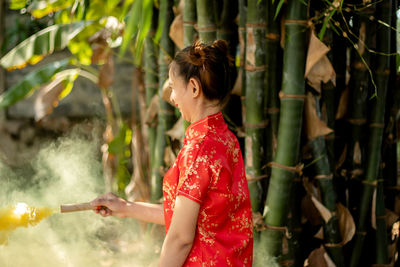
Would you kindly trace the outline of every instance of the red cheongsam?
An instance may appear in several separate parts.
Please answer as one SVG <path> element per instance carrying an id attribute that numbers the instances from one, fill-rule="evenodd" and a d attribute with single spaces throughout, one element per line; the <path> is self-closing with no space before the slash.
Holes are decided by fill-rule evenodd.
<path id="1" fill-rule="evenodd" d="M 165 224 L 167 234 L 171 223 L 176 197 L 179 195 L 184 196 L 200 204 L 196 230 L 193 246 L 183 266 L 252 266 L 253 236 L 252 227 L 252 215 L 249 194 L 240 147 L 236 138 L 231 131 L 229 131 L 221 113 L 216 113 L 190 125 L 186 131 L 183 146 L 175 162 L 165 175 L 163 185 L 163 191 Z"/>

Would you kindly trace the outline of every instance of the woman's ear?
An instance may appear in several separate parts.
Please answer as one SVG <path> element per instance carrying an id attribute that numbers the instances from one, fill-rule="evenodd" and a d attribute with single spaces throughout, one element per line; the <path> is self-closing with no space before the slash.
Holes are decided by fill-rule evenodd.
<path id="1" fill-rule="evenodd" d="M 196 79 L 194 78 L 190 78 L 189 81 L 189 89 L 191 90 L 193 98 L 197 98 L 200 94 L 202 89 L 200 82 Z"/>

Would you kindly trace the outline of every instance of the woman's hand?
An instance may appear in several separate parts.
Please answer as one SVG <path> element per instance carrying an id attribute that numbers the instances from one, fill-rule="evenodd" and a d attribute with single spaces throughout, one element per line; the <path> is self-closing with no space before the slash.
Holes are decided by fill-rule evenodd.
<path id="1" fill-rule="evenodd" d="M 101 196 L 90 202 L 91 206 L 96 206 L 95 212 L 99 214 L 104 217 L 111 216 L 122 217 L 126 217 L 126 212 L 128 204 L 128 202 L 112 193 L 108 193 Z"/>

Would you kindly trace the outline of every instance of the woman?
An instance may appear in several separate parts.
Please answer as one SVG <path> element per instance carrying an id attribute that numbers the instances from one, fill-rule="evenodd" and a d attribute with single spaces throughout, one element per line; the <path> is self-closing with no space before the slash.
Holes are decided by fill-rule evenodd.
<path id="1" fill-rule="evenodd" d="M 178 52 L 170 66 L 169 79 L 172 90 L 170 98 L 180 111 L 184 119 L 192 123 L 186 130 L 182 148 L 175 162 L 165 175 L 163 182 L 163 204 L 154 204 L 135 202 L 128 202 L 109 193 L 90 203 L 95 206 L 104 206 L 96 212 L 104 216 L 132 217 L 144 221 L 166 225 L 166 235 L 158 266 L 251 266 L 253 245 L 252 213 L 242 157 L 237 139 L 228 129 L 220 110 L 230 94 L 229 71 L 231 60 L 228 54 L 228 47 L 226 41 L 218 40 L 211 45 L 197 43 Z"/>

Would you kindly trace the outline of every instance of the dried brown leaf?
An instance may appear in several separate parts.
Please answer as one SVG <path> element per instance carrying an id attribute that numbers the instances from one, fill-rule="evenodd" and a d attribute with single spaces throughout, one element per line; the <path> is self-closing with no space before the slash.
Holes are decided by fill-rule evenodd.
<path id="1" fill-rule="evenodd" d="M 353 237 L 354 236 L 356 227 L 352 216 L 348 209 L 346 207 L 339 203 L 336 207 L 338 216 L 340 231 L 342 239 L 341 245 L 342 244 L 343 245 L 349 242 Z"/>
<path id="2" fill-rule="evenodd" d="M 336 113 L 335 118 L 337 120 L 344 118 L 347 112 L 347 110 L 349 99 L 349 89 L 347 86 L 346 88 L 342 93 L 340 97 L 338 108 Z"/>
<path id="3" fill-rule="evenodd" d="M 158 94 L 155 94 L 152 99 L 149 106 L 146 111 L 145 119 L 145 123 L 148 125 L 153 125 L 156 120 L 158 114 L 159 108 L 159 99 Z"/>
<path id="4" fill-rule="evenodd" d="M 311 199 L 313 203 L 319 212 L 322 218 L 324 219 L 325 223 L 328 223 L 332 216 L 332 215 L 331 211 L 327 208 L 317 199 L 313 196 L 312 195 Z"/>
<path id="5" fill-rule="evenodd" d="M 251 27 L 247 28 L 247 37 L 246 42 L 247 40 L 246 49 L 246 63 L 247 63 L 252 66 L 255 66 L 255 59 L 256 43 L 254 39 L 254 34 L 253 29 L 254 28 Z"/>
<path id="6" fill-rule="evenodd" d="M 358 141 L 355 144 L 354 149 L 353 160 L 354 164 L 361 164 L 362 156 L 360 145 Z"/>
<path id="7" fill-rule="evenodd" d="M 251 136 L 246 136 L 245 139 L 245 153 L 246 163 L 249 168 L 251 168 L 253 166 L 253 162 L 252 145 L 252 140 Z"/>
<path id="8" fill-rule="evenodd" d="M 35 121 L 39 121 L 52 112 L 54 107 L 58 106 L 59 97 L 63 90 L 64 90 L 64 86 L 61 79 L 57 79 L 42 87 L 39 91 L 35 99 L 34 105 L 35 117 Z"/>
<path id="9" fill-rule="evenodd" d="M 93 52 L 91 58 L 92 65 L 93 64 L 103 64 L 108 60 L 109 54 L 109 49 L 107 43 L 104 39 L 100 39 L 102 40 L 99 42 L 93 43 L 91 46 Z"/>
<path id="10" fill-rule="evenodd" d="M 363 21 L 360 25 L 359 34 L 359 38 L 358 42 L 357 47 L 358 50 L 360 55 L 363 55 L 365 51 L 365 47 L 366 33 L 366 23 L 364 22 Z"/>
<path id="11" fill-rule="evenodd" d="M 324 254 L 326 254 L 326 252 L 323 246 L 321 246 L 321 247 L 312 251 L 308 257 L 304 265 L 304 266 L 309 267 L 329 267 L 327 263 L 326 262 Z"/>
<path id="12" fill-rule="evenodd" d="M 398 215 L 394 212 L 388 209 L 386 209 L 386 218 L 387 228 L 390 229 L 391 229 L 396 221 L 398 221 L 399 217 L 399 215 Z"/>
<path id="13" fill-rule="evenodd" d="M 310 196 L 308 195 L 307 195 L 303 197 L 301 204 L 302 215 L 313 225 L 320 225 L 322 224 L 322 220 L 320 215 L 318 211 L 312 201 Z"/>
<path id="14" fill-rule="evenodd" d="M 375 187 L 373 194 L 371 211 L 371 224 L 372 228 L 376 230 L 377 229 L 376 220 L 376 203 L 377 191 Z"/>
<path id="15" fill-rule="evenodd" d="M 335 167 L 337 171 L 340 167 L 341 169 L 341 167 L 345 161 L 347 153 L 347 143 L 344 147 L 342 152 L 337 162 Z"/>
<path id="16" fill-rule="evenodd" d="M 169 146 L 168 145 L 165 149 L 164 154 L 164 161 L 167 167 L 168 166 L 172 166 L 172 165 L 175 161 L 176 160 L 176 156 L 173 152 L 171 147 Z"/>
<path id="17" fill-rule="evenodd" d="M 240 96 L 241 96 L 242 92 L 242 73 L 243 73 L 242 69 L 239 69 L 239 70 L 234 86 L 232 90 L 232 94 L 234 94 Z"/>
<path id="18" fill-rule="evenodd" d="M 400 215 L 400 195 L 396 195 L 395 198 L 394 208 L 394 212 L 399 215 Z"/>
<path id="19" fill-rule="evenodd" d="M 321 93 L 321 82 L 326 83 L 330 81 L 335 85 L 336 81 L 336 74 L 334 69 L 331 63 L 326 55 L 325 55 L 318 61 L 317 61 L 308 73 L 306 77 L 307 79 L 308 84 L 318 92 Z"/>
<path id="20" fill-rule="evenodd" d="M 321 136 L 324 136 L 332 132 L 334 131 L 328 127 L 325 123 L 320 120 L 316 112 L 316 103 L 314 97 L 312 93 L 308 92 L 305 102 L 305 119 L 306 133 L 309 139 L 311 140 Z"/>
<path id="21" fill-rule="evenodd" d="M 185 133 L 183 123 L 183 117 L 181 116 L 177 122 L 175 124 L 170 130 L 166 131 L 166 134 L 170 136 L 172 139 L 179 140 L 179 141 L 183 139 Z"/>
<path id="22" fill-rule="evenodd" d="M 324 234 L 323 227 L 320 227 L 318 231 L 314 236 L 316 238 L 322 240 L 324 239 Z"/>
<path id="23" fill-rule="evenodd" d="M 171 101 L 170 97 L 172 90 L 172 89 L 169 85 L 169 79 L 167 79 L 164 83 L 162 89 L 162 99 L 170 104 L 175 107 L 175 106 Z"/>
<path id="24" fill-rule="evenodd" d="M 182 14 L 178 14 L 174 19 L 170 27 L 169 36 L 171 39 L 179 49 L 183 49 L 184 47 L 184 33 L 183 20 L 183 16 Z"/>
<path id="25" fill-rule="evenodd" d="M 305 77 L 308 77 L 309 73 L 316 63 L 322 59 L 328 52 L 330 50 L 324 43 L 319 40 L 315 34 L 314 30 L 311 34 L 308 51 L 306 63 L 306 66 Z"/>
<path id="26" fill-rule="evenodd" d="M 100 88 L 109 88 L 112 84 L 114 80 L 114 64 L 112 55 L 110 54 L 105 64 L 104 64 L 100 67 L 98 84 Z"/>

